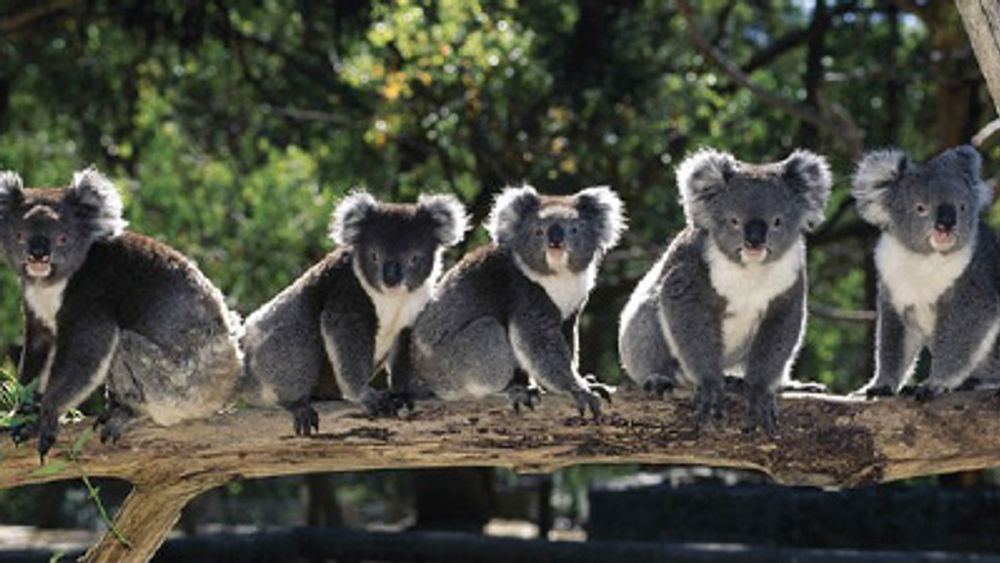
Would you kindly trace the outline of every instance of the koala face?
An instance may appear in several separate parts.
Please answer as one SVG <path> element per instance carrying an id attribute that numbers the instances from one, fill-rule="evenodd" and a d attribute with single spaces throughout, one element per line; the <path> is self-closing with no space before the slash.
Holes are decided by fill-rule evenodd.
<path id="1" fill-rule="evenodd" d="M 437 270 L 439 250 L 457 243 L 463 238 L 467 223 L 464 208 L 457 199 L 449 195 L 420 196 L 417 204 L 400 204 L 380 203 L 367 194 L 358 192 L 351 195 L 340 202 L 335 210 L 331 235 L 336 244 L 352 246 L 356 266 L 369 286 L 380 292 L 412 291 L 422 286 Z"/>
<path id="2" fill-rule="evenodd" d="M 110 181 L 94 169 L 86 169 L 75 174 L 69 188 L 43 189 L 24 189 L 20 177 L 10 172 L 0 174 L 0 238 L 6 258 L 26 283 L 54 283 L 68 278 L 83 264 L 92 243 L 96 240 L 118 234 L 126 224 L 121 218 L 122 203 L 119 195 Z"/>
<path id="3" fill-rule="evenodd" d="M 678 168 L 677 175 L 682 204 L 689 224 L 706 230 L 719 249 L 733 261 L 741 263 L 764 263 L 777 259 L 795 244 L 803 233 L 813 228 L 822 221 L 831 185 L 829 168 L 824 158 L 807 151 L 797 150 L 781 162 L 766 164 L 749 164 L 738 161 L 731 154 L 704 149 L 685 159 Z"/>
<path id="4" fill-rule="evenodd" d="M 525 266 L 542 275 L 551 275 L 563 272 L 580 273 L 615 245 L 625 225 L 621 202 L 617 195 L 607 187 L 597 187 L 585 189 L 572 196 L 541 196 L 530 185 L 519 188 L 507 188 L 498 196 L 486 225 L 493 239 L 499 247 L 511 250 Z"/>
<path id="5" fill-rule="evenodd" d="M 981 158 L 976 150 L 970 146 L 963 146 L 947 151 L 925 164 L 913 164 L 903 152 L 896 150 L 877 151 L 867 154 L 859 164 L 854 179 L 852 192 L 856 199 L 859 213 L 863 219 L 892 235 L 910 249 L 918 253 L 929 254 L 935 252 L 945 254 L 965 247 L 975 235 L 979 212 L 992 201 L 992 192 L 980 177 Z"/>

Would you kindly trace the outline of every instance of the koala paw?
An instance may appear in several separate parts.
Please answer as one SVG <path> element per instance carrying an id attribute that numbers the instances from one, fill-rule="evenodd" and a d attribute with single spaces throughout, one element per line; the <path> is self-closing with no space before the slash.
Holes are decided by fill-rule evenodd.
<path id="1" fill-rule="evenodd" d="M 895 392 L 891 386 L 887 384 L 882 384 L 878 385 L 872 385 L 854 392 L 852 395 L 857 396 L 864 396 L 866 399 L 871 400 L 880 397 L 890 397 L 895 395 Z"/>
<path id="2" fill-rule="evenodd" d="M 724 418 L 724 398 L 723 385 L 703 383 L 699 385 L 694 397 L 694 406 L 696 423 L 699 427 L 703 427 L 710 419 L 717 425 L 721 424 Z"/>
<path id="3" fill-rule="evenodd" d="M 777 414 L 777 405 L 775 395 L 769 392 L 754 392 L 748 398 L 748 405 L 746 425 L 744 429 L 745 432 L 751 432 L 758 428 L 762 429 L 769 437 L 775 437 L 778 431 Z"/>
<path id="4" fill-rule="evenodd" d="M 318 432 L 318 426 L 319 420 L 318 413 L 307 403 L 297 405 L 291 409 L 293 417 L 293 426 L 296 436 L 309 436 L 314 432 Z"/>
<path id="5" fill-rule="evenodd" d="M 670 377 L 658 374 L 652 374 L 646 378 L 643 384 L 643 388 L 646 393 L 662 398 L 667 394 L 672 392 L 676 386 L 674 379 Z"/>
<path id="6" fill-rule="evenodd" d="M 591 374 L 582 376 L 583 381 L 588 390 L 596 394 L 609 403 L 612 403 L 612 396 L 616 389 L 615 387 L 600 382 L 595 375 Z"/>
<path id="7" fill-rule="evenodd" d="M 45 464 L 45 457 L 55 443 L 58 432 L 58 416 L 47 414 L 43 411 L 39 418 L 38 433 L 38 443 L 37 448 L 41 465 Z"/>
<path id="8" fill-rule="evenodd" d="M 743 378 L 730 375 L 724 375 L 724 390 L 727 392 L 742 394 L 745 389 L 745 382 Z"/>
<path id="9" fill-rule="evenodd" d="M 376 390 L 372 389 L 364 393 L 361 402 L 368 416 L 377 418 L 396 417 L 399 411 L 413 402 L 406 395 L 398 392 L 383 390 Z"/>
<path id="10" fill-rule="evenodd" d="M 535 404 L 541 403 L 541 394 L 540 390 L 537 386 L 520 384 L 509 385 L 505 391 L 512 404 L 513 409 L 516 413 L 520 413 L 522 405 L 530 410 L 534 410 Z"/>
<path id="11" fill-rule="evenodd" d="M 599 390 L 593 390 L 588 386 L 583 388 L 574 390 L 572 393 L 577 403 L 577 407 L 580 417 L 585 416 L 588 411 L 590 412 L 592 417 L 595 421 L 599 421 L 602 410 L 601 399 L 610 397 L 610 393 L 605 389 Z"/>
<path id="12" fill-rule="evenodd" d="M 15 445 L 19 445 L 28 441 L 38 436 L 38 427 L 37 423 L 30 421 L 9 428 L 11 438 Z"/>
<path id="13" fill-rule="evenodd" d="M 124 433 L 126 429 L 134 419 L 133 414 L 125 408 L 119 407 L 112 407 L 102 413 L 95 421 L 93 427 L 95 430 L 100 427 L 99 439 L 101 443 L 110 443 L 114 444 L 118 442 Z"/>
<path id="14" fill-rule="evenodd" d="M 941 395 L 947 392 L 947 388 L 932 384 L 924 383 L 917 386 L 914 390 L 913 395 L 915 400 L 922 403 L 929 402 Z"/>
<path id="15" fill-rule="evenodd" d="M 968 377 L 957 387 L 954 389 L 957 391 L 973 391 L 978 389 L 982 386 L 984 382 L 980 378 L 976 377 Z"/>

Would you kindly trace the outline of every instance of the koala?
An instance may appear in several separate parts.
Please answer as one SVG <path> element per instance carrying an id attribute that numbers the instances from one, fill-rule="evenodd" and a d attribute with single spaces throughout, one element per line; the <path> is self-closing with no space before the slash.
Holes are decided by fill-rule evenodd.
<path id="1" fill-rule="evenodd" d="M 695 408 L 700 424 L 710 415 L 721 419 L 725 374 L 742 378 L 748 406 L 748 426 L 773 433 L 777 430 L 776 391 L 783 387 L 799 387 L 789 376 L 805 331 L 807 290 L 804 234 L 822 222 L 831 186 L 831 175 L 824 157 L 798 149 L 780 163 L 752 164 L 738 161 L 732 154 L 704 148 L 681 163 L 676 174 L 687 225 L 674 239 L 660 259 L 637 285 L 620 317 L 619 350 L 625 372 L 638 384 L 661 393 L 677 386 L 695 387 Z"/>
<path id="2" fill-rule="evenodd" d="M 506 391 L 515 408 L 532 407 L 539 393 L 535 381 L 550 391 L 571 393 L 582 416 L 588 409 L 595 418 L 601 413 L 600 398 L 610 399 L 611 388 L 577 372 L 577 325 L 604 254 L 616 244 L 626 224 L 620 199 L 607 187 L 587 188 L 571 196 L 543 196 L 530 186 L 506 189 L 497 197 L 486 224 L 493 243 L 465 255 L 442 279 L 438 293 L 415 322 L 410 345 L 413 379 L 444 401 L 480 397 Z"/>
<path id="3" fill-rule="evenodd" d="M 401 406 L 392 392 L 374 389 L 369 382 L 383 366 L 394 379 L 404 373 L 409 328 L 428 301 L 439 274 L 442 250 L 463 240 L 467 222 L 464 206 L 451 195 L 421 195 L 416 204 L 380 203 L 367 193 L 357 192 L 340 201 L 333 213 L 331 237 L 338 247 L 248 318 L 243 342 L 249 391 L 254 401 L 280 405 L 292 413 L 295 434 L 306 435 L 318 430 L 318 414 L 309 404 L 320 378 L 332 373 L 341 394 L 350 401 L 360 403 L 370 416 L 393 416 Z"/>
<path id="4" fill-rule="evenodd" d="M 1000 262 L 995 235 L 978 216 L 992 202 L 992 192 L 980 177 L 981 157 L 972 146 L 961 146 L 947 151 L 922 165 L 913 162 L 901 151 L 892 149 L 870 152 L 860 161 L 853 179 L 853 192 L 860 217 L 882 231 L 873 254 L 878 276 L 875 372 L 873 379 L 858 392 L 870 397 L 896 394 L 910 378 L 919 353 L 925 346 L 933 357 L 928 378 L 916 388 L 915 397 L 923 401 L 957 388 L 1000 387 L 1000 349 L 996 340 L 1000 326 Z"/>
<path id="5" fill-rule="evenodd" d="M 43 458 L 56 440 L 59 416 L 82 401 L 104 382 L 109 405 L 99 420 L 102 441 L 117 440 L 130 423 L 143 417 L 163 426 L 217 412 L 229 400 L 242 364 L 237 342 L 240 321 L 227 308 L 221 294 L 196 266 L 175 250 L 152 239 L 123 230 L 122 202 L 112 183 L 93 167 L 76 172 L 67 188 L 25 189 L 19 176 L 11 172 L 0 173 L 0 240 L 5 258 L 21 279 L 25 325 L 24 346 L 19 369 L 21 382 L 38 379 L 39 407 L 37 428 L 21 429 L 21 439 L 38 432 L 38 451 Z"/>

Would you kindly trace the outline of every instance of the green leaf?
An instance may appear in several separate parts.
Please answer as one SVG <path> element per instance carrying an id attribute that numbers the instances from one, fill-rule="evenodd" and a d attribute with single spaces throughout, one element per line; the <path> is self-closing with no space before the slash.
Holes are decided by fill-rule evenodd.
<path id="1" fill-rule="evenodd" d="M 75 460 L 78 455 L 94 434 L 93 428 L 86 428 L 74 441 L 70 450 L 70 457 Z"/>
<path id="2" fill-rule="evenodd" d="M 70 466 L 67 462 L 60 460 L 54 460 L 47 463 L 43 466 L 37 469 L 30 474 L 32 476 L 44 476 L 53 475 L 65 472 Z"/>

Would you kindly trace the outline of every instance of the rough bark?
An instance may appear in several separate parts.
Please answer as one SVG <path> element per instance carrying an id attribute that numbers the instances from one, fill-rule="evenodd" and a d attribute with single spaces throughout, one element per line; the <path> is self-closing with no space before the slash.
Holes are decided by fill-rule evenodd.
<path id="1" fill-rule="evenodd" d="M 90 476 L 119 477 L 136 485 L 117 517 L 118 526 L 134 547 L 127 551 L 110 535 L 93 549 L 89 560 L 140 561 L 152 554 L 175 522 L 182 506 L 193 497 L 232 478 L 251 478 L 328 471 L 356 471 L 387 468 L 505 466 L 524 472 L 548 472 L 569 465 L 604 463 L 691 464 L 747 468 L 765 472 L 779 482 L 791 485 L 855 486 L 921 475 L 1000 466 L 1000 397 L 981 393 L 959 393 L 922 405 L 906 397 L 867 402 L 838 397 L 794 396 L 781 399 L 781 430 L 776 438 L 742 432 L 743 401 L 729 397 L 730 419 L 722 428 L 695 429 L 688 400 L 655 400 L 628 391 L 618 395 L 599 425 L 576 415 L 567 399 L 549 396 L 536 411 L 517 415 L 501 400 L 473 403 L 422 402 L 415 411 L 398 419 L 368 419 L 353 405 L 318 403 L 322 433 L 310 438 L 292 437 L 290 416 L 279 410 L 248 409 L 170 428 L 146 426 L 134 429 L 118 445 L 87 444 L 78 456 L 78 465 L 55 474 L 37 474 L 38 459 L 33 447 L 5 448 L 0 467 L 0 488 L 78 477 L 80 468 Z M 65 453 L 86 424 L 65 427 L 51 459 L 67 460 Z"/>
<path id="2" fill-rule="evenodd" d="M 956 0 L 956 5 L 978 61 L 980 69 L 986 80 L 987 85 L 995 106 L 1000 114 L 1000 4 L 994 1 L 978 0 Z"/>

